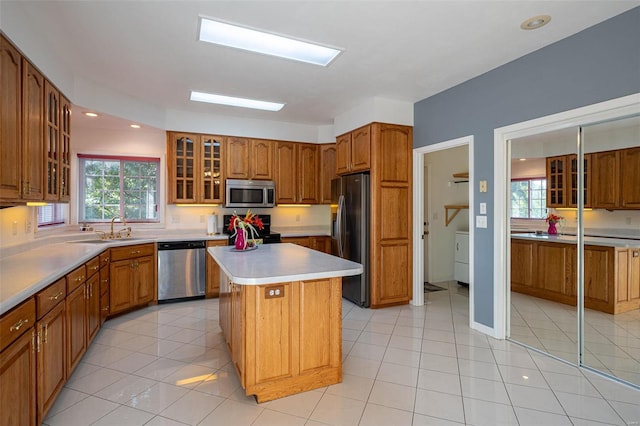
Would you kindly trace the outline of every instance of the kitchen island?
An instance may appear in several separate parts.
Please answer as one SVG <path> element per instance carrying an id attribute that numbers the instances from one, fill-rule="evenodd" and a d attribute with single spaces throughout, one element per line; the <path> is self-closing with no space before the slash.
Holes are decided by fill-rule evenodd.
<path id="1" fill-rule="evenodd" d="M 255 395 L 258 403 L 342 382 L 342 335 L 341 322 L 342 300 L 341 277 L 361 274 L 363 269 L 360 264 L 296 245 L 283 243 L 259 246 L 255 250 L 239 252 L 228 246 L 207 248 L 209 253 L 220 267 L 220 324 L 234 365 L 247 395 Z"/>
<path id="2" fill-rule="evenodd" d="M 552 235 L 530 233 L 526 234 L 511 234 L 511 290 L 522 293 L 574 306 L 577 302 L 577 252 L 576 237 L 568 235 Z M 640 309 L 640 240 L 616 238 L 592 237 L 584 237 L 584 303 L 586 308 L 592 309 L 612 314 L 617 314 Z"/>

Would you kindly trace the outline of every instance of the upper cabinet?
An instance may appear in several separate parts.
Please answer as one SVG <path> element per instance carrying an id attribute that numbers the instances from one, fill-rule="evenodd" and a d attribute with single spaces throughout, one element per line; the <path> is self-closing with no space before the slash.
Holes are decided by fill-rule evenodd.
<path id="1" fill-rule="evenodd" d="M 277 142 L 275 152 L 275 170 L 276 204 L 319 204 L 319 184 L 320 168 L 319 145 L 288 142 Z"/>
<path id="2" fill-rule="evenodd" d="M 340 175 L 353 173 L 370 170 L 371 166 L 371 125 L 367 125 L 346 134 L 337 137 L 336 144 L 336 173 Z"/>
<path id="3" fill-rule="evenodd" d="M 546 159 L 547 201 L 547 207 L 556 208 L 577 207 L 578 203 L 578 163 L 576 155 L 561 155 L 563 156 L 550 157 Z M 585 207 L 591 207 L 592 180 L 591 165 L 592 161 L 591 154 L 584 154 L 584 203 Z"/>
<path id="4" fill-rule="evenodd" d="M 331 204 L 332 199 L 331 188 L 331 180 L 338 177 L 336 173 L 336 144 L 322 144 L 320 147 L 320 165 L 321 169 L 320 178 L 320 204 Z"/>
<path id="5" fill-rule="evenodd" d="M 640 147 L 624 149 L 620 153 L 620 207 L 627 209 L 640 209 Z"/>
<path id="6" fill-rule="evenodd" d="M 226 151 L 226 178 L 233 179 L 242 179 L 273 180 L 273 150 L 274 142 L 266 140 L 252 139 L 233 137 L 228 137 Z"/>
<path id="7" fill-rule="evenodd" d="M 222 161 L 224 138 L 220 136 L 168 132 L 167 137 L 168 169 L 169 203 L 222 203 L 224 196 L 224 178 Z"/>
<path id="8" fill-rule="evenodd" d="M 606 152 L 600 152 L 592 154 L 593 160 L 593 175 L 592 179 L 596 184 L 594 188 L 592 204 L 594 208 L 615 209 L 619 204 L 620 168 L 620 158 L 619 151 L 608 151 Z"/>
<path id="9" fill-rule="evenodd" d="M 0 200 L 5 204 L 18 204 L 25 201 L 35 201 L 68 202 L 70 197 L 71 103 L 5 38 L 0 35 L 0 78 L 3 89 L 3 94 L 0 105 Z"/>

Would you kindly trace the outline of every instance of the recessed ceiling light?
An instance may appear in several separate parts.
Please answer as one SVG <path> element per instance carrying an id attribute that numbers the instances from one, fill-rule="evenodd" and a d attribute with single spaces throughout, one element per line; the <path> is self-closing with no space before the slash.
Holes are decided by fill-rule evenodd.
<path id="1" fill-rule="evenodd" d="M 99 115 L 97 113 L 93 112 L 84 112 L 84 115 L 90 117 L 98 117 Z"/>
<path id="2" fill-rule="evenodd" d="M 282 109 L 285 104 L 279 103 L 256 100 L 212 94 L 195 91 L 191 91 L 190 101 L 194 101 L 218 104 L 240 107 L 258 109 L 272 111 L 278 111 Z"/>
<path id="3" fill-rule="evenodd" d="M 532 30 L 537 29 L 549 23 L 551 19 L 551 15 L 539 15 L 530 18 L 521 23 L 521 29 L 526 30 Z"/>
<path id="4" fill-rule="evenodd" d="M 130 124 L 130 127 L 136 129 L 142 128 L 141 127 L 141 126 L 137 124 Z"/>
<path id="5" fill-rule="evenodd" d="M 245 50 L 323 66 L 327 66 L 341 51 L 341 50 L 289 38 L 204 18 L 200 18 L 199 40 Z"/>

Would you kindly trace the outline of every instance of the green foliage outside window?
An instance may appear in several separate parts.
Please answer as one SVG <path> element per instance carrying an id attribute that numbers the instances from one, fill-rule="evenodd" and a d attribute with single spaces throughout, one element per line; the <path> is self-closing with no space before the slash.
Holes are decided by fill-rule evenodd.
<path id="1" fill-rule="evenodd" d="M 511 182 L 511 218 L 517 218 L 545 219 L 547 213 L 546 200 L 546 179 L 527 179 L 525 180 L 515 180 Z"/>

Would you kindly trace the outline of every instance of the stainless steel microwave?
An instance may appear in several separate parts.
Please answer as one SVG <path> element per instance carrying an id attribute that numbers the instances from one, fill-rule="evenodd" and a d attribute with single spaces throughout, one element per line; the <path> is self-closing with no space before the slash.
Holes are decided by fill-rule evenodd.
<path id="1" fill-rule="evenodd" d="M 274 207 L 275 203 L 275 185 L 273 181 L 226 179 L 226 188 L 225 207 L 251 207 L 255 208 L 262 207 Z"/>

